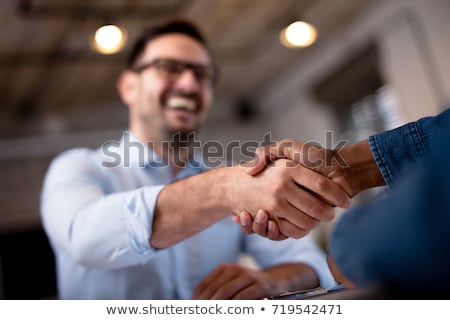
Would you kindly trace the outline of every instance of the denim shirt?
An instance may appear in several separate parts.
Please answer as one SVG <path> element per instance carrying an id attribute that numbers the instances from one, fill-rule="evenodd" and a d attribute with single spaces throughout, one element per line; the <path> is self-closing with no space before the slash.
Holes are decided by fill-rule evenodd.
<path id="1" fill-rule="evenodd" d="M 343 214 L 333 230 L 330 245 L 330 252 L 342 273 L 358 285 L 381 285 L 395 292 L 420 296 L 424 289 L 432 289 L 435 294 L 450 294 L 441 291 L 450 285 L 450 161 L 450 109 L 434 117 L 427 117 L 393 130 L 370 137 L 369 142 L 374 157 L 385 180 L 391 186 L 383 197 L 372 202 L 352 209 Z"/>
<path id="2" fill-rule="evenodd" d="M 424 158 L 430 152 L 431 145 L 437 138 L 443 134 L 443 125 L 450 120 L 450 108 L 436 117 L 428 117 L 420 119 L 416 122 L 412 122 L 398 128 L 368 137 L 369 145 L 375 160 L 387 184 L 391 186 L 398 176 L 409 170 L 413 170 L 422 167 Z"/>

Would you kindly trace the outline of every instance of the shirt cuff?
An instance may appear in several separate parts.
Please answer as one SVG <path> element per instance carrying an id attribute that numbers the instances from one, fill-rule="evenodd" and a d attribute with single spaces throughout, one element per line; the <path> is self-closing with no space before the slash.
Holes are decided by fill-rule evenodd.
<path id="1" fill-rule="evenodd" d="M 164 185 L 157 186 L 151 186 L 139 189 L 131 194 L 126 200 L 126 218 L 128 233 L 129 243 L 132 250 L 141 255 L 142 255 L 154 252 L 156 249 L 151 247 L 149 240 L 152 234 L 152 227 L 155 208 L 157 199 L 160 192 L 164 187 Z"/>
<path id="2" fill-rule="evenodd" d="M 390 186 L 395 181 L 399 174 L 408 169 L 421 167 L 423 158 L 427 149 L 424 139 L 424 135 L 420 127 L 417 122 L 412 122 L 396 129 L 387 131 L 376 135 L 370 136 L 368 140 L 371 151 L 379 169 L 386 183 Z"/>

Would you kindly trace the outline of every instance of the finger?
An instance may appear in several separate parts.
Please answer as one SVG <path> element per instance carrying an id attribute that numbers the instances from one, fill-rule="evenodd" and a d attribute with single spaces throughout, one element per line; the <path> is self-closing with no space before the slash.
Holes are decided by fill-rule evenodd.
<path id="1" fill-rule="evenodd" d="M 290 238 L 299 239 L 305 236 L 309 233 L 309 230 L 302 229 L 295 225 L 284 219 L 280 219 L 278 223 L 280 228 L 280 231 L 284 237 Z"/>
<path id="2" fill-rule="evenodd" d="M 318 212 L 324 210 L 324 207 L 333 210 L 332 207 L 323 203 L 318 200 L 308 192 L 300 189 L 294 186 L 291 188 L 296 188 L 295 192 L 286 192 L 287 202 L 278 206 L 277 211 L 271 209 L 271 217 L 278 219 L 284 219 L 288 221 L 293 225 L 303 230 L 310 230 L 317 227 L 321 222 L 312 215 L 320 215 L 312 210 L 316 210 Z M 312 208 L 310 202 L 316 202 Z M 282 231 L 285 236 L 286 234 Z"/>
<path id="3" fill-rule="evenodd" d="M 198 284 L 193 293 L 192 299 L 204 299 L 213 295 L 215 291 L 215 283 L 216 283 L 227 276 L 225 272 L 227 266 L 221 265 L 214 270 L 208 275 Z"/>
<path id="4" fill-rule="evenodd" d="M 269 216 L 267 212 L 263 210 L 258 210 L 252 225 L 253 229 L 253 233 L 254 232 L 264 237 L 266 237 L 268 226 L 268 224 Z"/>
<path id="5" fill-rule="evenodd" d="M 235 275 L 235 277 L 229 280 L 219 287 L 217 289 L 214 293 L 209 299 L 222 300 L 227 299 L 231 299 L 237 295 L 241 291 L 253 283 L 253 278 L 247 275 L 243 269 L 242 273 Z"/>
<path id="6" fill-rule="evenodd" d="M 311 229 L 317 226 L 320 222 L 312 218 L 300 210 L 291 205 L 288 201 L 284 204 L 280 205 L 275 209 L 270 210 L 270 215 L 271 219 L 276 221 L 280 231 L 281 235 L 284 237 L 296 238 L 297 239 L 302 237 L 308 233 Z"/>
<path id="7" fill-rule="evenodd" d="M 274 220 L 270 220 L 268 221 L 267 234 L 267 238 L 269 238 L 271 240 L 277 241 L 287 239 L 287 237 L 282 234 L 281 233 L 278 225 Z"/>
<path id="8" fill-rule="evenodd" d="M 329 178 L 309 169 L 302 166 L 298 166 L 293 170 L 292 177 L 296 183 L 310 190 L 314 193 L 318 195 L 327 202 L 332 205 L 337 207 L 346 208 L 350 206 L 350 198 L 346 192 L 342 188 L 332 181 Z"/>
<path id="9" fill-rule="evenodd" d="M 205 278 L 205 281 L 202 281 L 203 289 L 200 293 L 195 295 L 195 299 L 230 299 L 240 290 L 244 287 L 250 284 L 252 278 L 249 275 L 251 271 L 237 264 L 223 264 L 216 269 L 211 275 L 213 276 Z"/>
<path id="10" fill-rule="evenodd" d="M 234 300 L 254 300 L 269 297 L 272 295 L 263 287 L 257 283 L 254 283 L 242 289 L 238 292 L 231 298 Z"/>
<path id="11" fill-rule="evenodd" d="M 321 221 L 329 221 L 333 219 L 335 215 L 334 207 L 329 204 L 316 195 L 311 193 L 310 191 L 302 188 L 294 187 L 294 190 L 289 188 L 286 197 L 288 203 L 298 210 L 305 214 L 295 216 L 292 214 L 288 219 L 292 222 L 306 229 L 312 229 Z"/>
<path id="12" fill-rule="evenodd" d="M 241 227 L 242 232 L 246 234 L 252 234 L 253 232 L 252 227 L 253 223 L 253 219 L 251 215 L 248 212 L 244 211 L 242 212 L 241 212 L 239 216 Z"/>
<path id="13" fill-rule="evenodd" d="M 256 224 L 256 222 L 251 223 L 247 223 L 244 227 L 241 223 L 241 228 L 243 232 L 247 234 L 256 233 L 263 236 L 275 241 L 285 240 L 288 237 L 282 235 L 277 224 L 274 220 L 268 220 L 269 214 L 266 210 L 259 210 L 263 212 L 259 214 L 263 213 L 268 216 L 261 219 L 267 219 L 267 226 L 261 223 Z M 241 216 L 245 215 L 249 222 L 251 222 L 252 218 L 248 212 L 241 212 Z M 252 228 L 249 227 L 251 224 Z"/>
<path id="14" fill-rule="evenodd" d="M 264 147 L 256 149 L 254 159 L 247 164 L 251 167 L 246 171 L 250 175 L 255 175 L 260 172 L 271 162 L 277 159 L 282 158 L 286 158 L 297 162 L 302 164 L 303 143 L 296 141 L 292 139 L 284 139 L 272 144 L 268 145 Z"/>
<path id="15" fill-rule="evenodd" d="M 271 144 L 266 146 L 255 149 L 254 158 L 251 162 L 245 164 L 251 167 L 247 170 L 247 174 L 251 175 L 255 175 L 264 170 L 264 168 L 268 166 L 277 159 L 285 157 L 282 150 L 278 148 L 277 144 Z"/>
<path id="16" fill-rule="evenodd" d="M 264 169 L 270 158 L 270 155 L 266 152 L 267 148 L 257 148 L 255 151 L 254 157 L 250 163 L 249 161 L 246 165 L 250 166 L 247 170 L 247 174 L 251 175 L 255 175 L 264 170 Z"/>

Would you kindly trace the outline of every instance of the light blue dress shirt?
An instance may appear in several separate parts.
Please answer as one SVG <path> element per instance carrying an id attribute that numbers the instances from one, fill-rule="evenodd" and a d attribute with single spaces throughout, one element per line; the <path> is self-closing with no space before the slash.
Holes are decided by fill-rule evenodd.
<path id="1" fill-rule="evenodd" d="M 291 239 L 275 242 L 256 235 L 245 235 L 229 217 L 215 224 L 209 228 L 167 249 L 159 250 L 151 247 L 148 240 L 151 235 L 155 203 L 162 188 L 169 183 L 208 170 L 200 161 L 191 161 L 176 177 L 172 176 L 170 167 L 162 166 L 160 159 L 149 148 L 145 147 L 131 133 L 125 132 L 120 142 L 112 141 L 96 150 L 86 149 L 74 149 L 61 154 L 53 160 L 45 178 L 41 200 L 42 221 L 56 257 L 59 298 L 64 299 L 189 299 L 198 283 L 221 263 L 236 263 L 242 252 L 253 256 L 262 268 L 289 262 L 302 262 L 314 268 L 319 276 L 322 286 L 330 287 L 335 284 L 327 266 L 324 254 L 309 236 L 297 240 Z"/>

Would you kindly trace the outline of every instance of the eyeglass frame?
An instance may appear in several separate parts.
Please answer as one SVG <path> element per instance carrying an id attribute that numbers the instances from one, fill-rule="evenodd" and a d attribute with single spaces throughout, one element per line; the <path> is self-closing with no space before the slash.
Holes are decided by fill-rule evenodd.
<path id="1" fill-rule="evenodd" d="M 181 60 L 169 58 L 157 58 L 149 62 L 129 68 L 130 70 L 136 73 L 140 73 L 149 68 L 154 67 L 158 70 L 160 70 L 158 65 L 162 62 L 167 62 L 174 63 L 182 67 L 180 69 L 176 74 L 172 74 L 177 78 L 187 69 L 191 70 L 196 78 L 199 82 L 203 82 L 206 80 L 213 86 L 217 83 L 219 76 L 220 71 L 218 66 L 214 64 L 210 65 L 205 65 L 187 62 Z M 209 74 L 209 78 L 202 75 Z"/>

